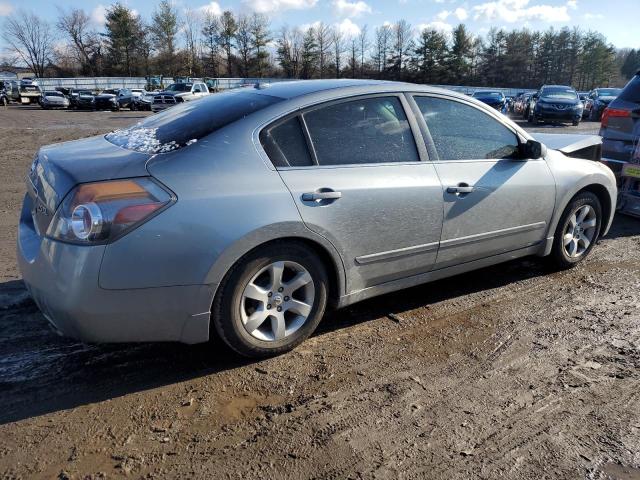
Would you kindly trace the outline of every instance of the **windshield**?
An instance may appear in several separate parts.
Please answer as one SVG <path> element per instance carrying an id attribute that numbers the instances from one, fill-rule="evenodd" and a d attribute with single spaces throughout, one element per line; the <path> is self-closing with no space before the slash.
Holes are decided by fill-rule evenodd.
<path id="1" fill-rule="evenodd" d="M 166 153 L 191 144 L 211 133 L 253 113 L 284 100 L 280 98 L 245 90 L 237 90 L 217 94 L 201 99 L 196 102 L 186 102 L 156 115 L 151 116 L 131 127 L 109 133 L 105 137 L 108 141 L 124 148 L 146 153 Z"/>
<path id="2" fill-rule="evenodd" d="M 494 98 L 499 99 L 503 98 L 503 94 L 500 92 L 475 92 L 473 95 L 474 98 Z"/>
<path id="3" fill-rule="evenodd" d="M 167 91 L 186 92 L 191 90 L 192 84 L 172 84 L 165 90 Z"/>
<path id="4" fill-rule="evenodd" d="M 62 93 L 55 91 L 48 91 L 43 94 L 46 96 L 55 96 L 62 97 L 63 95 Z"/>
<path id="5" fill-rule="evenodd" d="M 117 90 L 111 89 L 107 89 L 102 92 L 102 94 L 111 94 L 115 95 L 119 92 Z"/>
<path id="6" fill-rule="evenodd" d="M 603 89 L 598 89 L 597 91 L 597 95 L 603 97 L 605 96 L 616 97 L 619 95 L 622 90 L 623 89 L 611 88 L 605 88 Z"/>
<path id="7" fill-rule="evenodd" d="M 559 87 L 557 88 L 547 88 L 543 89 L 540 96 L 546 98 L 572 99 L 577 99 L 577 94 L 575 90 L 568 88 Z"/>

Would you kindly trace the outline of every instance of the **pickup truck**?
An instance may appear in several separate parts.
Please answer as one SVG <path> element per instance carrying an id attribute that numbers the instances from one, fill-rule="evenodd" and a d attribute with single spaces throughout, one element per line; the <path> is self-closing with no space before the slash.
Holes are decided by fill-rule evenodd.
<path id="1" fill-rule="evenodd" d="M 151 108 L 153 112 L 158 112 L 182 102 L 195 100 L 202 97 L 210 94 L 209 90 L 206 84 L 202 82 L 187 83 L 176 83 L 172 84 L 166 89 L 156 94 L 155 94 Z"/>

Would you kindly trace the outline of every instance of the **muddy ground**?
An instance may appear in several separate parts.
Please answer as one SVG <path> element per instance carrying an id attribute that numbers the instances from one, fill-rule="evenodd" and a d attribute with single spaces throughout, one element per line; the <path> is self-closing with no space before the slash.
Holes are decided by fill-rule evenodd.
<path id="1" fill-rule="evenodd" d="M 87 136 L 125 125 L 144 114 L 133 112 L 54 112 L 15 106 L 0 114 L 0 478 L 300 478 L 384 478 L 639 479 L 640 471 L 640 221 L 620 216 L 586 263 L 571 271 L 551 272 L 537 258 L 513 262 L 371 300 L 328 315 L 315 336 L 289 355 L 253 363 L 235 356 L 217 341 L 202 346 L 160 345 L 85 346 L 54 335 L 25 293 L 16 268 L 14 249 L 18 211 L 24 191 L 22 178 L 38 145 Z M 578 127 L 541 127 L 545 131 L 597 133 L 597 125 L 585 123 Z"/>

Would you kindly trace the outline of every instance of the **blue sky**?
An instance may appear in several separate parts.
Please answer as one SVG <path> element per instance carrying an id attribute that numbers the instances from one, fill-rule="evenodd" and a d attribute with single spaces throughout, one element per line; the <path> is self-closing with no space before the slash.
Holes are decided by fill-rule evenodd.
<path id="1" fill-rule="evenodd" d="M 386 22 L 393 22 L 403 17 L 417 28 L 428 26 L 447 31 L 460 22 L 467 24 L 474 33 L 483 34 L 491 27 L 545 29 L 549 27 L 578 26 L 585 30 L 598 30 L 618 47 L 640 48 L 640 0 L 296 0 L 174 0 L 174 4 L 180 9 L 207 10 L 217 13 L 227 8 L 237 13 L 256 11 L 269 14 L 274 25 L 307 26 L 319 21 L 337 25 L 347 34 L 355 34 L 365 24 L 372 29 Z M 14 0 L 0 0 L 0 18 L 24 7 L 50 18 L 55 18 L 57 7 L 80 7 L 91 13 L 98 27 L 104 16 L 104 11 L 112 2 L 105 0 L 31 0 L 25 3 Z M 144 17 L 149 18 L 158 2 L 145 0 L 121 0 Z"/>

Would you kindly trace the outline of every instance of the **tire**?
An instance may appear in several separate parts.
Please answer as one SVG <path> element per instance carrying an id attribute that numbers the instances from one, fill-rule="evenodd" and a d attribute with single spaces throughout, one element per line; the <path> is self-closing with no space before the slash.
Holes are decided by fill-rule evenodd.
<path id="1" fill-rule="evenodd" d="M 300 242 L 277 242 L 250 252 L 240 259 L 226 275 L 219 288 L 212 306 L 211 322 L 221 339 L 232 349 L 243 356 L 256 358 L 274 356 L 291 350 L 308 338 L 315 330 L 325 311 L 328 295 L 328 279 L 326 269 L 317 254 Z M 310 281 L 295 289 L 285 288 L 293 278 Z M 293 305 L 297 300 L 311 306 L 306 316 Z M 282 266 L 284 273 L 282 283 L 272 281 Z M 254 315 L 256 319 L 252 325 L 249 321 Z M 282 290 L 276 289 L 276 285 L 283 285 Z M 261 300 L 253 300 L 253 295 Z M 264 315 L 254 313 L 264 311 Z M 251 325 L 256 328 L 244 326 Z"/>
<path id="2" fill-rule="evenodd" d="M 572 123 L 573 126 L 578 126 L 580 122 L 580 120 L 574 120 Z"/>
<path id="3" fill-rule="evenodd" d="M 602 219 L 602 210 L 600 202 L 597 196 L 590 192 L 582 192 L 575 196 L 566 207 L 561 217 L 555 232 L 550 259 L 555 267 L 566 269 L 574 267 L 588 256 L 599 237 Z M 576 219 L 581 227 L 581 234 L 589 240 L 589 244 L 585 246 L 584 241 L 576 240 L 575 230 L 570 226 L 575 223 Z M 580 215 L 587 206 L 589 211 L 581 223 Z M 586 229 L 585 225 L 590 225 L 594 218 L 596 224 Z M 565 246 L 570 234 L 573 239 Z M 575 255 L 570 255 L 575 243 Z"/>

